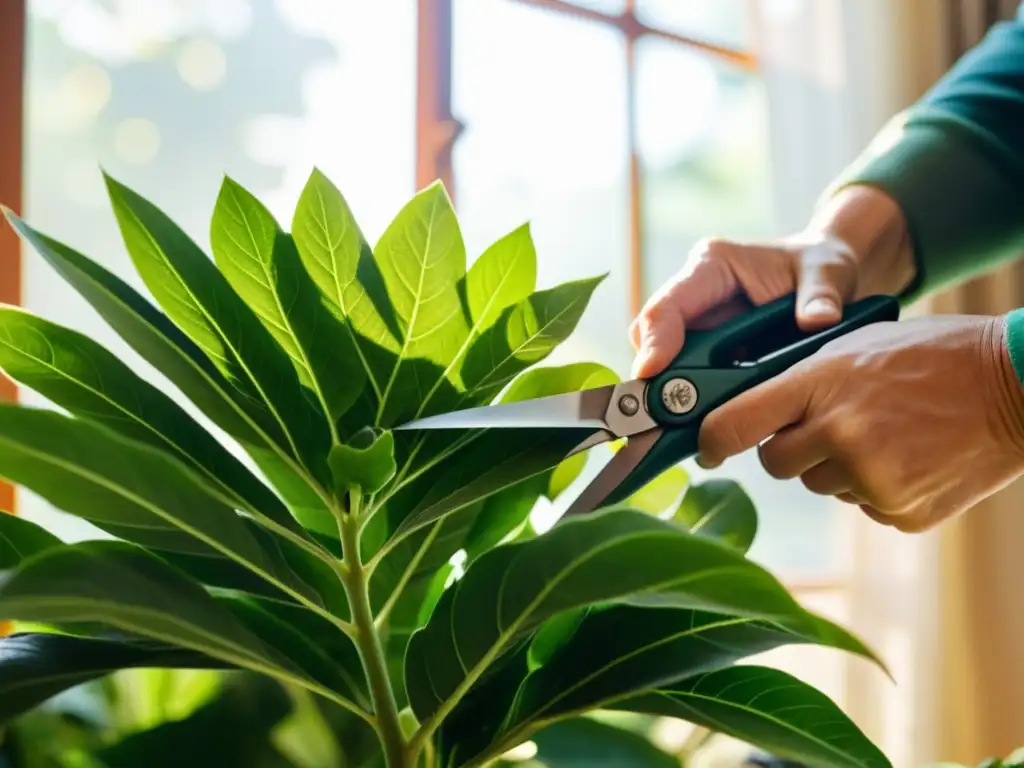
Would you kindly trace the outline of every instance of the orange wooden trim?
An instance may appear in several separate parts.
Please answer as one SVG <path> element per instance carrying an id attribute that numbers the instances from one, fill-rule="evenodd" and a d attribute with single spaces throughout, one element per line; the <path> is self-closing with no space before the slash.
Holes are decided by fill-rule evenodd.
<path id="1" fill-rule="evenodd" d="M 757 56 L 752 52 L 723 46 L 644 24 L 637 19 L 630 3 L 625 12 L 618 15 L 608 14 L 592 9 L 578 6 L 564 0 L 515 0 L 518 2 L 557 12 L 569 14 L 590 20 L 613 25 L 618 28 L 632 40 L 644 36 L 651 36 L 700 50 L 720 58 L 727 60 L 740 67 L 752 70 L 757 68 Z"/>
<path id="2" fill-rule="evenodd" d="M 416 142 L 416 186 L 419 190 L 440 178 L 454 203 L 455 198 L 454 177 L 452 165 L 452 150 L 463 126 L 451 113 L 452 61 L 452 0 L 418 0 Z"/>
<path id="3" fill-rule="evenodd" d="M 18 213 L 22 209 L 24 82 L 25 70 L 26 0 L 5 0 L 4 21 L 0 26 L 0 124 L 0 201 Z M 13 230 L 4 221 L 0 226 L 0 302 L 18 305 L 21 300 L 21 265 L 20 242 Z M 12 485 L 0 482 L 0 509 L 15 512 L 15 493 Z M 17 400 L 17 389 L 13 382 L 0 376 L 0 400 Z"/>

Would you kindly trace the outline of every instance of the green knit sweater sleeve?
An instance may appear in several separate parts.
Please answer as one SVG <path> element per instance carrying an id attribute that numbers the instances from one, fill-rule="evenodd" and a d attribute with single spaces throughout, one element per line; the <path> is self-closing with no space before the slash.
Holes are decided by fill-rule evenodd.
<path id="1" fill-rule="evenodd" d="M 905 214 L 917 261 L 917 277 L 902 297 L 905 304 L 936 290 L 968 279 L 1024 254 L 1024 2 L 1014 20 L 998 24 L 916 103 L 892 120 L 849 168 L 830 186 L 832 191 L 851 184 L 876 185 L 895 199 Z M 1010 313 L 1009 350 L 1018 376 L 1024 384 L 1024 309 Z"/>

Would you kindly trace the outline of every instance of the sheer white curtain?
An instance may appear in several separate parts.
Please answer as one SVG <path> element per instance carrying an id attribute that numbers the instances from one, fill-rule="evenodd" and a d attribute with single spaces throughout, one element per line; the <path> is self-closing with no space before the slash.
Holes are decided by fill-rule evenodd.
<path id="1" fill-rule="evenodd" d="M 758 21 L 758 45 L 769 95 L 777 221 L 781 233 L 801 228 L 822 188 L 866 146 L 888 119 L 918 97 L 947 67 L 945 3 L 935 0 L 754 0 Z M 848 660 L 843 705 L 899 768 L 922 765 L 940 758 L 936 729 L 936 671 L 942 664 L 938 643 L 940 591 L 938 534 L 909 537 L 866 521 L 854 507 L 847 510 L 850 603 L 848 624 L 884 657 L 896 682 L 859 659 Z"/>

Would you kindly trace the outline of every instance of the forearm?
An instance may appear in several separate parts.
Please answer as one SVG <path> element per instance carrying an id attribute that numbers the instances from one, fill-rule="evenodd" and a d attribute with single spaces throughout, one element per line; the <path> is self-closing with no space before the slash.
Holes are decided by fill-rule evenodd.
<path id="1" fill-rule="evenodd" d="M 899 287 L 901 295 L 908 303 L 922 295 L 982 273 L 1024 252 L 1024 20 L 1000 24 L 917 103 L 890 123 L 854 163 L 837 178 L 823 197 L 822 208 L 834 207 L 836 194 L 849 194 L 850 186 L 880 191 L 901 210 L 908 239 L 905 246 L 913 262 L 914 279 Z"/>

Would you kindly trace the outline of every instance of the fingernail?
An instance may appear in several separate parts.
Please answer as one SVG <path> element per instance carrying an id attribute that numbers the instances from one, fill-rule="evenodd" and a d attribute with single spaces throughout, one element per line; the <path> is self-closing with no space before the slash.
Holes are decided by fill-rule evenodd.
<path id="1" fill-rule="evenodd" d="M 833 316 L 839 312 L 839 308 L 835 302 L 830 299 L 819 297 L 811 300 L 804 305 L 804 313 L 809 316 Z"/>
<path id="2" fill-rule="evenodd" d="M 721 462 L 714 462 L 702 455 L 698 454 L 695 460 L 699 467 L 705 470 L 711 470 L 719 466 Z"/>

